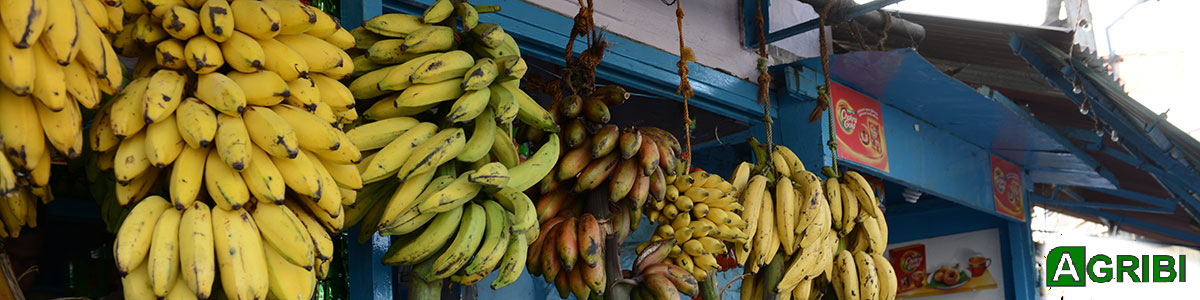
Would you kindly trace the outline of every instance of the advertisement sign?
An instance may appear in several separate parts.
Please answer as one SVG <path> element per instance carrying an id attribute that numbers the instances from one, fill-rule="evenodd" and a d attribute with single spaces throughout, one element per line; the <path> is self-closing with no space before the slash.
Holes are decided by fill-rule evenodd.
<path id="1" fill-rule="evenodd" d="M 885 172 L 890 172 L 884 128 L 881 113 L 881 106 L 879 102 L 854 90 L 836 83 L 832 82 L 830 92 L 832 96 L 838 147 L 838 157 L 872 167 Z"/>
<path id="2" fill-rule="evenodd" d="M 887 256 L 896 272 L 898 287 L 897 299 L 923 299 L 928 300 L 951 299 L 1004 299 L 1004 274 L 998 228 L 983 230 L 893 244 L 888 246 Z"/>
<path id="3" fill-rule="evenodd" d="M 1021 221 L 1025 221 L 1025 200 L 1023 197 L 1023 191 L 1021 171 L 1020 167 L 1002 158 L 995 155 L 990 156 L 992 174 L 993 196 L 996 212 L 1009 216 Z"/>

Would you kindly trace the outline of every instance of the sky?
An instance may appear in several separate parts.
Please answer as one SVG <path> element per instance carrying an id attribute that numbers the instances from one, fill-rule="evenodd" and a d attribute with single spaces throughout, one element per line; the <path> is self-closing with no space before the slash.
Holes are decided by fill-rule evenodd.
<path id="1" fill-rule="evenodd" d="M 1193 37 L 1189 30 L 1195 25 L 1188 22 L 1197 18 L 1196 12 L 1200 10 L 1200 0 L 1090 0 L 1089 4 L 1093 19 L 1089 27 L 1095 38 L 1097 51 L 1102 56 L 1108 56 L 1110 37 L 1113 51 L 1126 60 L 1120 67 L 1119 73 L 1130 95 L 1156 113 L 1168 112 L 1168 121 L 1194 137 L 1200 136 L 1200 104 L 1196 96 L 1188 88 L 1200 82 L 1200 57 L 1194 54 L 1200 53 L 1200 40 Z M 909 12 L 1028 26 L 1041 25 L 1044 15 L 1045 0 L 905 0 L 884 9 Z M 861 4 L 871 0 L 855 0 Z M 1128 9 L 1123 19 L 1116 21 Z M 1105 28 L 1111 25 L 1111 29 L 1106 33 Z"/>

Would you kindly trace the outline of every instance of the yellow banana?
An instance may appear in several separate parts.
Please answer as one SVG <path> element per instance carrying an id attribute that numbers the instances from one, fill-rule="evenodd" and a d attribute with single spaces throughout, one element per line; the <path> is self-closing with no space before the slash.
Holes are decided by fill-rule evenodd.
<path id="1" fill-rule="evenodd" d="M 279 33 L 283 35 L 293 35 L 303 33 L 313 27 L 317 21 L 317 11 L 313 8 L 298 1 L 282 0 L 269 0 L 265 2 L 275 7 L 280 17 L 279 22 L 280 26 Z"/>
<path id="2" fill-rule="evenodd" d="M 265 251 L 265 256 L 269 279 L 269 294 L 272 299 L 284 299 L 301 300 L 312 299 L 316 282 L 316 278 L 312 267 L 303 267 L 289 262 L 283 254 L 278 248 L 266 247 Z"/>
<path id="3" fill-rule="evenodd" d="M 58 64 L 65 66 L 71 63 L 79 50 L 77 42 L 79 31 L 77 22 L 79 20 L 76 15 L 75 2 L 71 0 L 50 0 L 45 2 L 45 10 L 47 17 L 45 25 L 45 30 L 41 39 L 39 40 Z"/>
<path id="4" fill-rule="evenodd" d="M 878 274 L 874 263 L 874 259 L 868 254 L 863 252 L 856 252 L 854 255 L 854 260 L 858 277 L 860 289 L 859 290 L 861 299 L 878 299 L 880 284 L 879 286 Z"/>
<path id="5" fill-rule="evenodd" d="M 128 137 L 136 134 L 141 131 L 145 124 L 144 111 L 144 94 L 147 89 L 150 78 L 142 78 L 133 81 L 123 88 L 120 94 L 114 99 L 109 116 L 113 132 L 117 137 L 122 138 Z"/>
<path id="6" fill-rule="evenodd" d="M 444 129 L 431 137 L 412 150 L 412 153 L 398 171 L 397 176 L 402 182 L 415 175 L 431 171 L 442 164 L 453 159 L 462 152 L 465 146 L 465 135 L 463 129 L 450 127 L 450 128 Z"/>
<path id="7" fill-rule="evenodd" d="M 448 0 L 437 0 L 424 11 L 422 19 L 423 19 L 424 23 L 431 24 L 442 22 L 444 20 L 453 16 L 454 4 Z"/>
<path id="8" fill-rule="evenodd" d="M 302 56 L 293 49 L 282 43 L 274 39 L 256 39 L 265 53 L 270 53 L 265 57 L 264 66 L 267 70 L 277 73 L 286 81 L 290 81 L 300 77 L 308 77 L 309 66 Z"/>
<path id="9" fill-rule="evenodd" d="M 186 146 L 177 127 L 177 123 L 173 114 L 161 122 L 147 124 L 145 148 L 147 160 L 149 164 L 159 168 L 164 168 L 174 162 Z"/>
<path id="10" fill-rule="evenodd" d="M 150 275 L 148 269 L 145 265 L 142 265 L 129 272 L 121 278 L 123 293 L 125 299 L 154 299 L 156 297 L 150 285 Z"/>
<path id="11" fill-rule="evenodd" d="M 177 70 L 187 68 L 185 46 L 185 41 L 170 39 L 158 43 L 155 48 L 155 56 L 157 65 L 170 69 Z"/>
<path id="12" fill-rule="evenodd" d="M 538 181 L 549 173 L 558 160 L 560 150 L 559 139 L 557 135 L 549 135 L 547 142 L 541 146 L 536 153 L 531 156 L 527 160 L 516 166 L 509 169 L 509 173 L 511 178 L 506 185 L 516 190 L 526 190 L 535 185 Z"/>
<path id="13" fill-rule="evenodd" d="M 191 207 L 193 203 L 198 195 L 203 183 L 204 170 L 209 150 L 206 148 L 201 148 L 185 147 L 176 160 L 171 171 L 169 187 L 170 197 L 176 209 Z"/>
<path id="14" fill-rule="evenodd" d="M 250 36 L 240 32 L 234 31 L 226 41 L 220 43 L 221 52 L 223 56 L 223 60 L 231 67 L 239 72 L 248 73 L 252 73 L 264 69 L 264 63 L 266 60 L 266 54 L 258 41 Z"/>
<path id="15" fill-rule="evenodd" d="M 31 47 L 19 48 L 13 45 L 18 42 L 11 40 L 8 35 L 2 35 L 0 39 L 0 69 L 0 82 L 12 90 L 13 93 L 23 96 L 32 93 L 36 73 L 35 52 Z M 0 14 L 14 12 L 18 9 L 6 10 L 1 11 Z M 6 2 L 5 5 L 14 4 L 20 2 L 31 2 L 29 1 L 14 1 L 12 2 Z M 102 56 L 99 64 L 103 64 Z"/>
<path id="16" fill-rule="evenodd" d="M 431 25 L 423 27 L 412 32 L 405 37 L 403 44 L 401 44 L 399 50 L 409 53 L 424 53 L 449 50 L 456 46 L 456 42 L 454 36 L 454 29 L 446 26 Z"/>
<path id="17" fill-rule="evenodd" d="M 110 90 L 116 90 L 122 83 L 122 66 L 108 39 L 104 37 L 99 28 L 84 21 L 78 21 L 79 30 L 77 43 L 79 47 L 78 59 L 99 78 L 102 86 L 106 84 Z M 76 15 L 81 18 L 88 13 L 83 6 L 89 1 L 75 1 Z M 0 74 L 0 81 L 13 88 L 8 82 L 3 80 L 4 76 Z M 0 53 L 8 53 L 1 50 Z M 19 93 L 19 89 L 13 89 Z M 1 64 L 0 68 L 5 68 Z"/>
<path id="18" fill-rule="evenodd" d="M 163 69 L 155 72 L 147 84 L 147 89 L 143 96 L 144 102 L 144 118 L 147 123 L 153 122 L 156 123 L 164 120 L 169 116 L 173 115 L 178 106 L 180 105 L 187 81 L 187 76 L 176 71 Z"/>
<path id="19" fill-rule="evenodd" d="M 404 37 L 416 30 L 427 26 L 420 16 L 396 13 L 390 13 L 381 15 L 371 18 L 363 23 L 363 27 L 370 31 L 380 35 L 391 37 Z"/>
<path id="20" fill-rule="evenodd" d="M 438 213 L 448 211 L 461 206 L 466 202 L 472 199 L 478 194 L 482 187 L 481 185 L 472 182 L 468 179 L 475 171 L 468 171 L 461 174 L 452 182 L 444 188 L 430 195 L 415 206 L 420 213 Z"/>
<path id="21" fill-rule="evenodd" d="M 238 171 L 243 170 L 251 161 L 250 149 L 253 147 L 246 125 L 242 118 L 225 115 L 217 115 L 218 127 L 217 133 L 215 138 L 216 150 L 220 155 L 221 159 L 229 166 Z"/>
<path id="22" fill-rule="evenodd" d="M 150 249 L 146 262 L 150 278 L 150 283 L 154 294 L 164 298 L 168 291 L 174 284 L 180 273 L 180 257 L 179 230 L 182 212 L 174 209 L 166 209 L 161 215 L 155 225 L 150 244 Z"/>
<path id="23" fill-rule="evenodd" d="M 343 58 L 339 53 L 343 52 L 341 49 L 319 38 L 305 34 L 300 34 L 296 35 L 280 35 L 275 39 L 293 50 L 303 58 L 309 67 L 310 71 L 315 72 L 322 73 L 342 66 L 351 63 L 349 60 L 343 62 Z"/>
<path id="24" fill-rule="evenodd" d="M 289 263 L 308 269 L 312 268 L 316 255 L 312 238 L 306 227 L 292 211 L 282 204 L 262 204 L 257 207 L 252 214 L 256 223 L 272 225 L 260 227 L 261 236 L 264 241 Z"/>
<path id="25" fill-rule="evenodd" d="M 225 292 L 230 298 L 247 299 L 265 299 L 268 291 L 269 282 L 267 264 L 260 234 L 257 226 L 246 210 L 228 211 L 224 209 L 213 208 L 212 213 L 215 251 L 217 259 L 222 286 Z"/>
<path id="26" fill-rule="evenodd" d="M 499 73 L 495 61 L 490 58 L 481 58 L 476 61 L 474 66 L 473 66 L 466 72 L 462 86 L 463 90 L 477 90 L 484 89 L 490 85 L 497 77 Z"/>
<path id="27" fill-rule="evenodd" d="M 379 231 L 391 231 L 392 228 L 402 226 L 404 222 L 402 216 L 412 212 L 416 215 L 425 215 L 432 216 L 436 214 L 421 214 L 414 207 L 420 200 L 450 184 L 455 178 L 451 176 L 445 176 L 434 179 L 434 172 L 419 175 L 403 183 L 392 195 L 386 206 L 381 209 L 383 209 L 378 226 Z"/>
<path id="28" fill-rule="evenodd" d="M 247 203 L 250 197 L 245 183 L 238 171 L 232 168 L 221 159 L 217 149 L 213 149 L 209 153 L 205 163 L 204 173 L 204 178 L 206 189 L 209 195 L 221 210 L 236 210 L 241 208 L 243 204 Z"/>
<path id="29" fill-rule="evenodd" d="M 355 164 L 342 164 L 326 160 L 320 160 L 324 168 L 329 171 L 338 186 L 344 191 L 347 189 L 355 191 L 359 190 L 363 188 L 363 182 Z M 341 194 L 346 194 L 345 192 Z"/>
<path id="30" fill-rule="evenodd" d="M 214 71 L 224 65 L 224 60 L 220 46 L 216 41 L 206 36 L 196 36 L 188 40 L 184 48 L 185 56 L 185 60 L 189 69 L 198 74 L 206 74 Z"/>
<path id="31" fill-rule="evenodd" d="M 274 112 L 287 121 L 294 131 L 304 133 L 295 135 L 300 148 L 308 150 L 335 150 L 340 149 L 340 143 L 342 135 L 336 128 L 334 128 L 314 114 L 297 107 L 289 105 L 276 105 L 271 108 Z"/>
<path id="32" fill-rule="evenodd" d="M 114 259 L 117 263 L 118 271 L 124 274 L 128 274 L 141 265 L 149 252 L 155 228 L 159 218 L 171 206 L 166 200 L 157 196 L 150 196 L 138 203 L 128 214 L 118 230 L 114 244 Z"/>
<path id="33" fill-rule="evenodd" d="M 74 158 L 82 154 L 82 144 L 76 145 L 76 140 L 82 141 L 82 116 L 78 105 L 74 103 L 70 103 L 64 107 L 61 111 L 55 112 L 40 102 L 36 103 L 37 113 L 37 118 L 40 122 L 42 129 L 45 133 L 46 138 L 55 149 L 69 158 Z"/>
<path id="34" fill-rule="evenodd" d="M 411 76 L 412 82 L 417 84 L 426 83 L 434 83 L 453 78 L 462 78 L 474 65 L 474 60 L 468 52 L 460 50 L 453 50 L 438 55 L 426 61 L 419 66 L 417 68 Z"/>
<path id="35" fill-rule="evenodd" d="M 486 226 L 486 213 L 484 208 L 477 204 L 469 204 L 466 209 L 454 240 L 439 257 L 435 260 L 432 270 L 432 277 L 437 278 L 448 278 L 464 266 L 478 249 L 482 240 Z"/>
<path id="36" fill-rule="evenodd" d="M 466 266 L 462 268 L 462 272 L 466 274 L 466 279 L 462 284 L 474 284 L 483 279 L 494 270 L 507 250 L 506 248 L 510 243 L 510 231 L 511 217 L 508 211 L 494 201 L 485 201 L 484 206 L 487 218 L 484 236 L 474 256 Z"/>
<path id="37" fill-rule="evenodd" d="M 226 115 L 239 116 L 244 112 L 247 102 L 245 94 L 236 82 L 221 73 L 213 73 L 203 74 L 198 76 L 194 96 L 218 111 L 222 112 Z"/>
<path id="38" fill-rule="evenodd" d="M 456 123 L 465 122 L 474 119 L 481 114 L 487 105 L 491 96 L 491 89 L 486 89 L 472 90 L 466 92 L 454 102 L 447 116 L 447 120 Z M 483 121 L 492 122 L 491 118 Z"/>
<path id="39" fill-rule="evenodd" d="M 202 31 L 200 17 L 198 13 L 184 6 L 173 6 L 168 9 L 162 17 L 162 21 L 161 26 L 170 36 L 180 40 L 187 40 L 194 36 L 198 35 Z"/>
<path id="40" fill-rule="evenodd" d="M 49 108 L 54 111 L 62 110 L 65 105 L 68 104 L 68 100 L 65 83 L 64 67 L 57 64 L 44 47 L 39 44 L 35 44 L 30 48 L 34 52 L 33 59 L 34 57 L 35 66 L 38 70 L 34 79 L 34 83 L 32 95 L 38 100 Z"/>
<path id="41" fill-rule="evenodd" d="M 311 111 L 315 110 L 317 105 L 321 100 L 319 99 L 320 93 L 315 84 L 308 78 L 298 78 L 288 82 L 288 88 L 290 93 L 289 97 L 285 97 L 285 103 Z"/>
<path id="42" fill-rule="evenodd" d="M 263 206 L 271 204 L 281 204 L 284 200 L 286 190 L 284 182 L 279 170 L 272 161 L 271 156 L 258 147 L 251 147 L 252 154 L 254 163 L 248 165 L 240 174 L 250 194 Z"/>
<path id="43" fill-rule="evenodd" d="M 127 185 L 133 180 L 143 174 L 150 166 L 146 151 L 146 134 L 140 133 L 122 141 L 118 147 L 114 162 L 114 171 L 117 181 L 122 185 Z"/>
<path id="44" fill-rule="evenodd" d="M 258 39 L 268 39 L 273 38 L 279 33 L 280 27 L 280 13 L 271 5 L 264 2 L 248 0 L 236 0 L 229 3 L 234 20 L 234 24 L 237 31 L 245 33 Z"/>
<path id="45" fill-rule="evenodd" d="M 324 38 L 334 33 L 340 26 L 334 18 L 328 14 L 318 9 L 313 8 L 316 13 L 316 21 L 312 27 L 305 31 L 305 34 L 320 38 Z"/>
<path id="46" fill-rule="evenodd" d="M 485 107 L 474 121 L 474 130 L 471 136 L 467 141 L 462 152 L 456 158 L 460 161 L 466 162 L 471 161 L 476 161 L 487 156 L 491 149 L 497 138 L 495 134 L 497 126 L 494 120 L 493 114 L 490 108 Z"/>
<path id="47" fill-rule="evenodd" d="M 389 144 L 412 128 L 418 125 L 419 121 L 413 118 L 407 117 L 395 117 L 364 124 L 356 127 L 346 133 L 347 137 L 362 151 L 379 149 Z"/>
<path id="48" fill-rule="evenodd" d="M 285 185 L 298 194 L 312 198 L 322 198 L 321 192 L 321 185 L 325 184 L 322 180 L 320 173 L 316 170 L 315 166 L 316 162 L 311 160 L 317 158 L 311 158 L 302 151 L 295 158 L 271 157 L 271 160 L 278 169 L 284 181 Z"/>
<path id="49" fill-rule="evenodd" d="M 42 34 L 47 21 L 47 1 L 27 0 L 18 0 L 6 2 L 0 7 L 0 21 L 2 21 L 9 37 L 12 37 L 12 45 L 18 48 L 27 48 L 32 46 Z"/>
<path id="50" fill-rule="evenodd" d="M 389 72 L 402 65 L 391 65 L 374 70 L 358 76 L 352 81 L 348 87 L 351 91 L 354 98 L 358 100 L 375 98 L 389 93 L 384 91 L 379 88 L 379 82 L 384 79 Z"/>
<path id="51" fill-rule="evenodd" d="M 251 140 L 256 145 L 270 155 L 291 158 L 296 156 L 299 151 L 299 144 L 297 135 L 293 128 L 285 119 L 269 108 L 263 107 L 253 106 L 242 115 Z"/>
<path id="52" fill-rule="evenodd" d="M 883 300 L 895 300 L 897 288 L 898 283 L 894 269 L 889 261 L 880 254 L 873 254 L 871 257 L 878 272 L 879 288 L 878 299 Z"/>
<path id="53" fill-rule="evenodd" d="M 430 258 L 453 238 L 460 224 L 471 224 L 463 218 L 465 207 L 460 207 L 449 211 L 438 214 L 425 228 L 421 233 L 416 234 L 415 240 L 424 241 L 420 243 L 392 243 L 382 262 L 387 265 L 412 265 Z"/>
<path id="54" fill-rule="evenodd" d="M 377 84 L 379 90 L 388 91 L 400 91 L 412 86 L 411 77 L 421 65 L 439 55 L 441 53 L 432 53 L 418 56 L 397 65 L 386 72 L 386 74 Z"/>

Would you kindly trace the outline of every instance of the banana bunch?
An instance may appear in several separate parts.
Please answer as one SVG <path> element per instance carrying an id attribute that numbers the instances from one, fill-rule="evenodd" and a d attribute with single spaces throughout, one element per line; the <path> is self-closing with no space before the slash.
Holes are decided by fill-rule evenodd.
<path id="1" fill-rule="evenodd" d="M 512 283 L 523 273 L 530 246 L 542 232 L 534 202 L 524 192 L 550 173 L 559 158 L 560 146 L 557 135 L 528 147 L 537 151 L 523 158 L 512 134 L 516 127 L 530 126 L 551 132 L 558 130 L 549 113 L 519 86 L 526 67 L 514 39 L 494 24 L 479 23 L 476 7 L 444 0 L 433 3 L 422 15 L 384 14 L 368 20 L 351 32 L 364 54 L 355 58 L 354 80 L 348 85 L 353 98 L 371 104 L 364 112 L 365 121 L 347 132 L 347 138 L 365 154 L 356 169 L 363 184 L 355 202 L 344 206 L 347 224 L 362 222 L 358 238 L 361 243 L 375 235 L 398 236 L 382 262 L 389 265 L 411 265 L 426 288 L 422 293 L 437 293 L 436 283 L 447 278 L 462 285 L 473 285 L 495 271 L 499 277 L 490 284 L 494 290 Z M 465 30 L 457 31 L 459 19 Z"/>
<path id="2" fill-rule="evenodd" d="M 844 183 L 839 182 L 837 178 L 828 179 L 825 184 L 827 190 L 840 190 L 840 193 L 832 192 L 829 201 L 832 207 L 833 229 L 838 231 L 844 240 L 845 248 L 833 256 L 831 283 L 839 295 L 844 299 L 877 299 L 884 300 L 896 298 L 897 279 L 891 263 L 883 256 L 888 242 L 888 226 L 870 184 L 862 175 L 854 171 L 847 171 L 841 177 Z"/>
<path id="3" fill-rule="evenodd" d="M 0 145 L 4 151 L 0 157 L 0 211 L 0 218 L 4 223 L 4 230 L 0 230 L 0 237 L 18 237 L 22 226 L 37 227 L 37 202 L 47 203 L 53 199 L 48 186 L 53 158 L 74 159 L 83 154 L 83 109 L 95 109 L 100 105 L 102 94 L 113 95 L 122 83 L 122 68 L 117 56 L 105 35 L 121 31 L 120 26 L 110 26 L 110 17 L 105 12 L 120 11 L 120 2 L 85 0 L 18 0 L 5 3 L 4 9 L 0 9 L 0 123 Z"/>
<path id="4" fill-rule="evenodd" d="M 631 270 L 626 270 L 626 277 L 631 279 L 636 283 L 630 293 L 631 299 L 644 299 L 648 300 L 657 299 L 681 299 L 681 293 L 690 297 L 697 297 L 700 292 L 700 287 L 696 277 L 683 267 L 670 261 L 676 242 L 671 238 L 661 240 L 650 242 L 639 251 Z"/>
<path id="5" fill-rule="evenodd" d="M 579 299 L 600 299 L 606 289 L 606 269 L 604 263 L 604 246 L 605 236 L 598 219 L 592 214 L 584 213 L 578 216 L 559 216 L 549 219 L 542 227 L 537 239 L 531 244 L 526 262 L 532 275 L 540 275 L 549 283 L 554 283 L 561 297 L 565 299 L 572 293 Z"/>
<path id="6" fill-rule="evenodd" d="M 311 299 L 318 279 L 326 275 L 330 258 L 333 254 L 333 242 L 329 233 L 314 217 L 302 212 L 294 214 L 295 204 L 282 205 L 262 204 L 253 209 L 226 210 L 197 201 L 180 210 L 168 200 L 159 196 L 149 196 L 135 205 L 121 225 L 114 243 L 114 256 L 123 282 L 125 299 L 206 299 L 214 295 L 214 282 L 230 299 L 264 299 L 269 295 L 275 299 Z"/>
<path id="7" fill-rule="evenodd" d="M 711 272 L 719 269 L 716 258 L 729 252 L 729 243 L 747 243 L 751 237 L 742 231 L 747 229 L 748 223 L 738 213 L 744 209 L 735 197 L 738 193 L 731 183 L 717 175 L 698 170 L 688 174 L 674 177 L 671 185 L 666 186 L 666 196 L 661 199 L 656 199 L 647 206 L 646 214 L 659 225 L 650 240 L 639 245 L 639 250 L 659 240 L 671 239 L 676 242 L 670 248 L 670 262 L 690 272 L 700 281 L 704 281 Z"/>
<path id="8" fill-rule="evenodd" d="M 339 232 L 345 225 L 344 205 L 354 204 L 363 182 L 355 165 L 363 156 L 341 127 L 359 118 L 349 89 L 339 81 L 353 72 L 353 59 L 343 50 L 354 47 L 354 37 L 327 14 L 295 0 L 270 0 L 152 1 L 127 1 L 108 16 L 123 15 L 112 22 L 126 29 L 111 37 L 118 53 L 139 58 L 132 72 L 132 80 L 99 110 L 87 134 L 100 168 L 113 173 L 116 205 L 133 207 L 121 224 L 114 248 L 127 293 L 141 289 L 140 270 L 145 268 L 155 297 L 175 294 L 206 298 L 211 295 L 213 278 L 217 274 L 228 298 L 309 299 L 319 278 L 326 276 L 332 255 L 331 232 Z M 204 210 L 212 222 L 205 234 L 211 241 L 205 250 L 179 245 L 170 237 L 183 241 L 188 213 Z M 174 284 L 180 270 L 203 270 L 203 280 Z M 189 251 L 202 262 L 186 262 Z M 161 243 L 164 251 L 143 250 Z M 138 214 L 142 206 L 155 213 Z M 165 191 L 152 193 L 155 186 L 165 187 Z M 187 284 L 188 289 L 171 288 Z M 152 198 L 155 204 L 142 204 Z"/>

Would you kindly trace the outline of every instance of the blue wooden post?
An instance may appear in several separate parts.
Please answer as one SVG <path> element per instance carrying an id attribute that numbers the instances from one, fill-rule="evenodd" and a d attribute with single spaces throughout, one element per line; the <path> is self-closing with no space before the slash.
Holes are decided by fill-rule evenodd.
<path id="1" fill-rule="evenodd" d="M 349 241 L 349 265 L 350 295 L 349 299 L 393 299 L 393 268 L 382 264 L 381 262 L 390 245 L 390 238 L 373 235 L 371 239 L 367 244 L 359 244 L 353 240 Z M 358 224 L 347 231 L 357 233 L 359 227 Z M 354 239 L 352 234 L 348 239 Z"/>
<path id="2" fill-rule="evenodd" d="M 382 0 L 355 0 L 353 1 L 340 1 L 340 17 L 341 25 L 348 30 L 359 27 L 363 21 L 378 15 L 382 14 Z"/>

